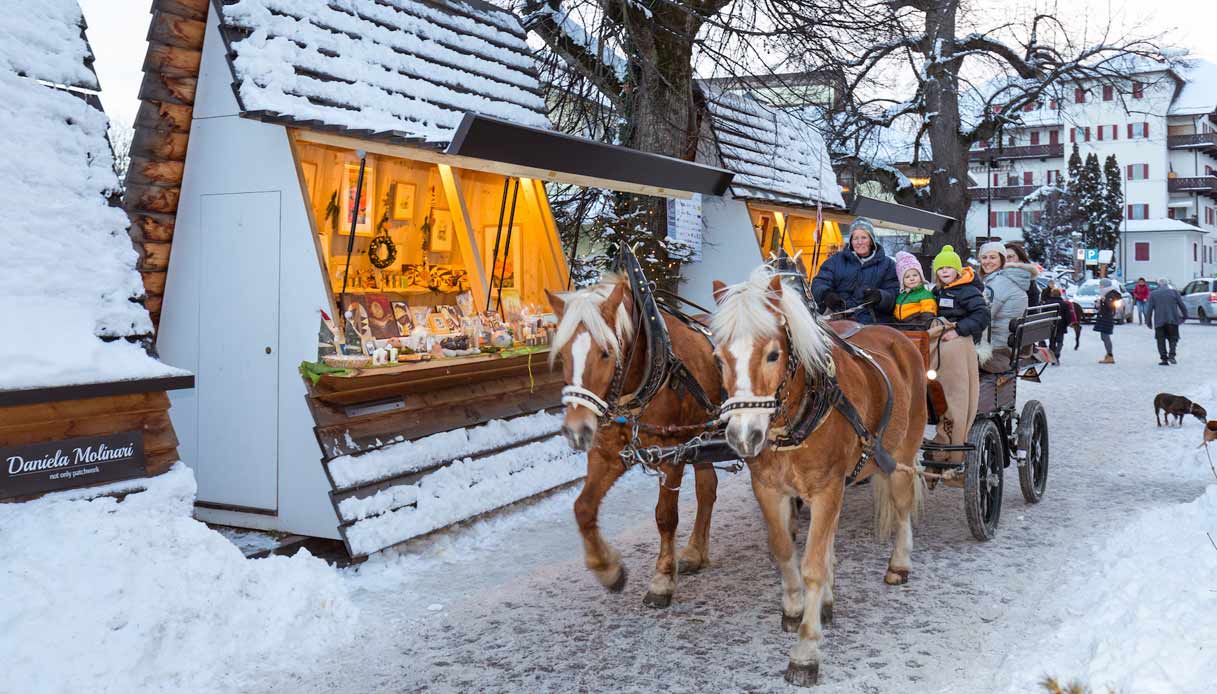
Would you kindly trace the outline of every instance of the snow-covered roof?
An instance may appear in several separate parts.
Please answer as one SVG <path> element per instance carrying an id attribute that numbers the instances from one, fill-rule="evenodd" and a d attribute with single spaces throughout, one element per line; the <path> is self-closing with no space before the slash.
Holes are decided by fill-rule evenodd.
<path id="1" fill-rule="evenodd" d="M 448 143 L 465 112 L 474 112 L 532 126 L 549 128 L 544 102 L 525 32 L 514 14 L 478 0 L 238 0 L 233 4 L 217 3 L 222 28 L 229 46 L 237 93 L 243 112 L 313 126 L 387 133 L 401 139 L 439 145 Z"/>
<path id="2" fill-rule="evenodd" d="M 1186 81 L 1182 89 L 1168 111 L 1168 115 L 1175 116 L 1205 115 L 1217 112 L 1217 65 L 1203 60 L 1197 60 L 1181 70 Z"/>
<path id="3" fill-rule="evenodd" d="M 831 164 L 831 159 L 821 135 L 805 120 L 785 111 L 769 107 L 748 96 L 708 89 L 707 102 L 711 128 L 715 138 L 723 167 L 735 174 L 731 189 L 734 197 L 813 207 L 819 202 L 830 206 L 845 207 Z"/>
<path id="4" fill-rule="evenodd" d="M 92 67 L 93 53 L 84 37 L 85 21 L 76 0 L 41 0 L 32 3 L 22 0 L 0 0 L 0 15 L 5 19 L 0 24 L 0 71 L 21 75 L 58 84 L 94 90 L 100 89 Z"/>
<path id="5" fill-rule="evenodd" d="M 147 311 L 137 302 L 144 292 L 123 210 L 109 205 L 108 196 L 119 188 L 107 135 L 108 119 L 95 105 L 97 98 L 43 84 L 97 86 L 91 69 L 83 62 L 92 54 L 84 37 L 80 11 L 74 0 L 23 4 L 2 0 L 5 23 L 0 29 L 0 132 L 5 133 L 5 145 L 0 150 L 0 206 L 5 212 L 5 229 L 0 235 L 0 300 L 10 337 L 0 342 L 0 391 L 183 374 L 148 357 L 141 347 L 121 338 L 151 335 L 152 327 Z"/>
<path id="6" fill-rule="evenodd" d="M 1165 218 L 1155 218 L 1157 219 L 1134 220 L 1126 220 L 1120 230 L 1129 233 L 1158 232 L 1168 232 L 1187 231 L 1199 233 L 1207 233 L 1206 230 L 1180 220 Z"/>

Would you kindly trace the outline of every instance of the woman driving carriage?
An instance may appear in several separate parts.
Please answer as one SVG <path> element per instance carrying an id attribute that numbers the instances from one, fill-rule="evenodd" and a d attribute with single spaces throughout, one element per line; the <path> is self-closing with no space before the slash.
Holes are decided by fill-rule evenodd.
<path id="1" fill-rule="evenodd" d="M 848 246 L 829 257 L 822 265 L 812 283 L 812 293 L 817 305 L 827 312 L 839 312 L 858 308 L 849 318 L 864 324 L 889 322 L 900 286 L 894 262 L 877 242 L 873 226 L 869 220 L 859 217 L 850 225 Z"/>

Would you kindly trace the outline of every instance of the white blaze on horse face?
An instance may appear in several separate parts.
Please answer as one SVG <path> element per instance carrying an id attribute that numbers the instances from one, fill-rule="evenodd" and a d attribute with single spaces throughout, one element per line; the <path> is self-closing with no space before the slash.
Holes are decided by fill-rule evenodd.
<path id="1" fill-rule="evenodd" d="M 575 338 L 571 344 L 572 368 L 572 381 L 571 385 L 578 387 L 583 387 L 583 379 L 587 361 L 592 342 L 591 336 L 588 332 L 584 331 Z"/>
<path id="2" fill-rule="evenodd" d="M 741 398 L 755 397 L 751 380 L 751 361 L 755 343 L 754 338 L 741 336 L 730 342 L 728 349 L 734 361 L 733 370 L 735 381 L 732 397 Z M 763 434 L 767 432 L 769 420 L 768 414 L 752 410 L 739 410 L 728 414 L 728 433 L 738 441 L 748 441 L 753 431 L 759 431 Z"/>

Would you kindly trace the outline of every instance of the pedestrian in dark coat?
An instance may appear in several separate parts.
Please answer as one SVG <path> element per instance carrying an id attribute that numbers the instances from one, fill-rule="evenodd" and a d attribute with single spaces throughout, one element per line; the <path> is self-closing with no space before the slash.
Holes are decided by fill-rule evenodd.
<path id="1" fill-rule="evenodd" d="M 813 298 L 825 312 L 839 312 L 866 304 L 867 307 L 853 314 L 852 319 L 864 324 L 890 322 L 896 298 L 900 291 L 900 283 L 894 262 L 877 242 L 872 224 L 866 218 L 857 218 L 851 225 L 847 247 L 829 257 L 822 265 L 812 283 Z"/>
<path id="2" fill-rule="evenodd" d="M 1176 350 L 1180 335 L 1178 326 L 1185 320 L 1187 310 L 1180 293 L 1164 278 L 1159 280 L 1158 287 L 1150 293 L 1146 309 L 1146 324 L 1154 330 L 1160 357 L 1160 365 L 1176 365 Z"/>
<path id="3" fill-rule="evenodd" d="M 1058 318 L 1050 343 L 1050 349 L 1059 362 L 1065 336 L 1071 323 L 1071 311 L 1069 305 L 1062 296 L 1060 290 L 1054 287 L 1049 287 L 1044 290 L 1041 300 L 1043 305 L 1050 305 L 1055 308 Z"/>
<path id="4" fill-rule="evenodd" d="M 1121 296 L 1118 288 L 1114 282 L 1104 278 L 1100 284 L 1095 304 L 1097 311 L 1095 319 L 1094 330 L 1099 333 L 1106 350 L 1106 356 L 1098 363 L 1109 364 L 1114 364 L 1113 350 L 1111 336 L 1114 330 L 1116 312 Z"/>

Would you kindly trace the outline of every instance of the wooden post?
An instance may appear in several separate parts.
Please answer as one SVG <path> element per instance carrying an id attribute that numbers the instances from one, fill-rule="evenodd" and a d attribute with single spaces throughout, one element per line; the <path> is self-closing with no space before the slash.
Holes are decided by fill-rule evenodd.
<path id="1" fill-rule="evenodd" d="M 543 181 L 527 178 L 521 178 L 523 186 L 526 202 L 541 222 L 542 232 L 547 242 L 548 256 L 554 276 L 557 280 L 560 287 L 569 287 L 569 268 L 562 253 L 561 242 L 547 197 Z"/>
<path id="2" fill-rule="evenodd" d="M 336 328 L 336 339 L 339 344 L 345 344 L 345 329 L 340 329 L 344 324 L 344 317 L 339 314 L 335 297 L 330 279 L 330 273 L 328 263 L 328 249 L 323 248 L 315 216 L 315 212 L 303 172 L 296 132 L 291 129 L 287 129 L 288 142 L 302 197 L 305 203 L 306 216 L 309 226 L 309 232 L 312 236 L 330 313 Z"/>
<path id="3" fill-rule="evenodd" d="M 488 283 L 480 249 L 470 217 L 460 183 L 451 166 L 446 164 L 437 164 L 445 194 L 457 228 L 457 239 L 464 238 L 467 246 L 461 251 L 465 258 L 465 265 L 470 277 L 472 294 L 476 309 L 479 313 L 488 310 L 484 297 Z"/>

